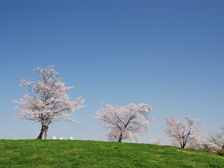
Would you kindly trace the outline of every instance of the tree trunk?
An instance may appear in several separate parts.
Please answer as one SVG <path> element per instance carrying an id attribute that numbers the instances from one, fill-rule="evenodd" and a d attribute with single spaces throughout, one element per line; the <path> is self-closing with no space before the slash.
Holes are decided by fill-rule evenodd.
<path id="1" fill-rule="evenodd" d="M 46 125 L 45 128 L 45 139 L 47 139 L 48 133 L 48 125 Z"/>
<path id="2" fill-rule="evenodd" d="M 118 143 L 119 142 L 121 142 L 122 138 L 122 132 L 119 137 Z"/>
<path id="3" fill-rule="evenodd" d="M 36 138 L 38 139 L 42 139 L 43 134 L 45 131 L 45 127 L 46 126 L 42 125 L 40 133 L 38 137 Z"/>
<path id="4" fill-rule="evenodd" d="M 186 145 L 187 142 L 183 142 L 181 145 L 181 149 L 182 147 L 184 149 Z"/>

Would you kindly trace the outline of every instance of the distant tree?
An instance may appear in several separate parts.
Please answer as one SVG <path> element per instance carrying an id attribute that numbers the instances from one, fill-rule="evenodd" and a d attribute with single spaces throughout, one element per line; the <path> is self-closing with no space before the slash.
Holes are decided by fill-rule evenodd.
<path id="1" fill-rule="evenodd" d="M 53 66 L 49 66 L 46 68 L 39 67 L 33 70 L 40 74 L 40 79 L 35 81 L 31 81 L 27 78 L 21 80 L 21 87 L 30 87 L 30 94 L 24 94 L 20 101 L 12 100 L 20 106 L 16 107 L 22 112 L 16 114 L 15 118 L 19 119 L 23 119 L 41 123 L 41 130 L 39 135 L 36 139 L 42 139 L 43 134 L 45 133 L 45 139 L 47 139 L 47 136 L 49 124 L 51 124 L 62 119 L 71 122 L 77 122 L 72 118 L 68 118 L 73 114 L 69 114 L 70 111 L 74 112 L 74 110 L 79 110 L 82 106 L 79 104 L 84 103 L 85 99 L 80 101 L 81 97 L 80 97 L 73 101 L 69 98 L 66 92 L 75 86 L 67 87 L 63 85 L 66 83 L 63 83 L 61 78 L 58 76 L 58 72 L 53 69 Z"/>
<path id="2" fill-rule="evenodd" d="M 107 134 L 108 138 L 108 140 L 121 142 L 123 140 L 128 139 L 132 141 L 134 140 L 138 141 L 141 134 L 148 131 L 147 127 L 151 121 L 155 120 L 153 119 L 148 119 L 148 112 L 153 109 L 146 104 L 142 103 L 137 105 L 132 103 L 124 107 L 115 107 L 115 105 L 111 104 L 103 104 L 103 107 L 100 108 L 100 110 L 95 112 L 97 116 L 92 116 L 101 122 L 99 123 L 105 128 L 109 129 L 109 133 Z"/>
<path id="3" fill-rule="evenodd" d="M 207 142 L 213 145 L 214 147 L 219 148 L 224 148 L 224 127 L 221 127 L 222 132 L 221 130 L 221 132 L 215 131 L 212 133 L 208 133 L 206 138 Z"/>
<path id="4" fill-rule="evenodd" d="M 202 138 L 201 137 L 198 133 L 200 131 L 204 130 L 204 124 L 200 125 L 199 126 L 200 121 L 196 119 L 192 119 L 184 115 L 182 119 L 177 119 L 177 116 L 173 116 L 171 115 L 165 119 L 167 127 L 164 131 L 167 135 L 169 137 L 173 138 L 172 141 L 172 145 L 174 146 L 178 146 L 184 149 L 187 143 L 187 142 L 192 143 L 196 141 L 200 141 L 198 140 Z"/>
<path id="5" fill-rule="evenodd" d="M 157 145 L 161 145 L 161 142 L 162 138 L 160 137 L 157 139 L 153 140 L 149 140 L 152 144 Z"/>

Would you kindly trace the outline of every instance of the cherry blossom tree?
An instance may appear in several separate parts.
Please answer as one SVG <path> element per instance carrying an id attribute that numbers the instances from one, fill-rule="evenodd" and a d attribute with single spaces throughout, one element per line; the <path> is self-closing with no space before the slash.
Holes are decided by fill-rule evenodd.
<path id="1" fill-rule="evenodd" d="M 98 122 L 105 128 L 109 130 L 109 133 L 107 134 L 108 140 L 121 142 L 123 140 L 127 139 L 132 141 L 134 140 L 138 141 L 139 139 L 139 135 L 141 135 L 145 132 L 149 131 L 147 128 L 150 122 L 154 120 L 155 119 L 148 119 L 148 112 L 152 110 L 152 108 L 146 104 L 142 103 L 137 105 L 135 104 L 130 103 L 130 104 L 124 107 L 117 107 L 116 108 L 114 104 L 103 104 L 103 106 L 99 109 L 100 110 L 95 112 L 97 116 L 92 116 L 101 122 Z"/>
<path id="2" fill-rule="evenodd" d="M 214 131 L 213 133 L 208 133 L 206 139 L 208 143 L 209 143 L 216 148 L 224 148 L 224 127 L 221 127 L 222 132 L 219 133 L 218 131 Z"/>
<path id="3" fill-rule="evenodd" d="M 59 77 L 58 72 L 53 69 L 53 66 L 49 66 L 46 68 L 39 67 L 33 70 L 40 74 L 40 79 L 33 81 L 26 79 L 22 79 L 20 86 L 23 87 L 30 87 L 30 94 L 24 94 L 20 101 L 12 100 L 20 106 L 16 107 L 22 112 L 16 113 L 14 117 L 18 119 L 23 119 L 41 123 L 41 130 L 39 135 L 36 139 L 42 139 L 43 134 L 45 135 L 45 139 L 47 139 L 48 130 L 49 124 L 52 124 L 57 121 L 61 120 L 65 120 L 69 122 L 77 122 L 72 118 L 70 118 L 72 112 L 86 106 L 80 104 L 84 103 L 85 100 L 79 100 L 82 98 L 80 97 L 75 100 L 71 100 L 65 92 L 69 90 L 75 86 L 68 87 L 64 86 L 66 84 L 62 82 L 62 78 Z"/>
<path id="4" fill-rule="evenodd" d="M 164 131 L 167 135 L 169 137 L 173 138 L 172 141 L 172 145 L 174 146 L 178 146 L 184 149 L 187 143 L 187 142 L 192 143 L 201 139 L 201 137 L 198 133 L 199 131 L 203 131 L 204 129 L 204 124 L 199 125 L 200 121 L 196 119 L 192 119 L 184 115 L 182 119 L 177 119 L 177 116 L 173 116 L 171 115 L 165 119 L 167 127 Z"/>
<path id="5" fill-rule="evenodd" d="M 157 145 L 161 145 L 161 142 L 162 138 L 160 137 L 154 140 L 151 139 L 149 140 L 152 144 Z"/>

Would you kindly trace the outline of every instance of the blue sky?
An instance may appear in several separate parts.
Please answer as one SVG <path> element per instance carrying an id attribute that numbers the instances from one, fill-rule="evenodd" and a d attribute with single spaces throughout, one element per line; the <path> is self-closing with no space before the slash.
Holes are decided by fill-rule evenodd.
<path id="1" fill-rule="evenodd" d="M 18 120 L 13 117 L 16 104 L 11 100 L 19 100 L 23 94 L 27 93 L 29 89 L 19 87 L 20 80 L 25 78 L 36 79 L 40 76 L 32 70 L 39 66 L 54 66 L 67 86 L 76 86 L 67 93 L 74 99 L 80 96 L 86 99 L 86 107 L 75 112 L 73 116 L 77 121 L 82 121 L 81 125 L 62 121 L 57 123 L 49 128 L 49 137 L 53 136 L 66 138 L 72 135 L 75 139 L 90 140 L 107 140 L 104 129 L 97 124 L 97 120 L 93 118 L 94 112 L 98 110 L 102 103 L 113 103 L 122 106 L 132 103 L 147 103 L 154 109 L 148 116 L 156 118 L 148 129 L 152 130 L 142 137 L 141 143 L 149 143 L 149 139 L 163 138 L 162 144 L 169 144 L 169 140 L 164 133 L 165 123 L 164 119 L 170 115 L 187 116 L 198 119 L 205 124 L 206 131 L 201 134 L 205 135 L 209 131 L 213 131 L 223 126 L 224 108 L 224 26 L 224 1 L 190 0 L 186 1 L 174 0 L 149 1 L 143 0 L 99 0 L 95 1 L 59 0 L 17 1 L 0 0 L 0 73 L 1 77 L 0 98 L 1 105 L 0 116 L 0 139 L 34 139 L 39 135 L 40 125 L 26 120 Z"/>

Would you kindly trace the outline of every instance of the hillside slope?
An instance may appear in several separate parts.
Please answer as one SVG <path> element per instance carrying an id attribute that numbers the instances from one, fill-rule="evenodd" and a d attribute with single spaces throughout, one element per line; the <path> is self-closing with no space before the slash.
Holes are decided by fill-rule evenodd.
<path id="1" fill-rule="evenodd" d="M 169 146 L 160 146 L 148 144 L 127 143 L 92 141 L 70 140 L 0 140 L 0 167 L 40 167 L 38 168 L 47 167 L 84 167 L 88 168 L 97 167 L 117 167 L 115 168 L 124 167 L 151 167 L 160 168 L 168 167 L 172 168 L 177 167 L 186 168 L 197 167 L 202 168 L 211 167 L 224 168 L 224 157 L 219 156 L 217 155 L 199 151 L 183 149 Z"/>

